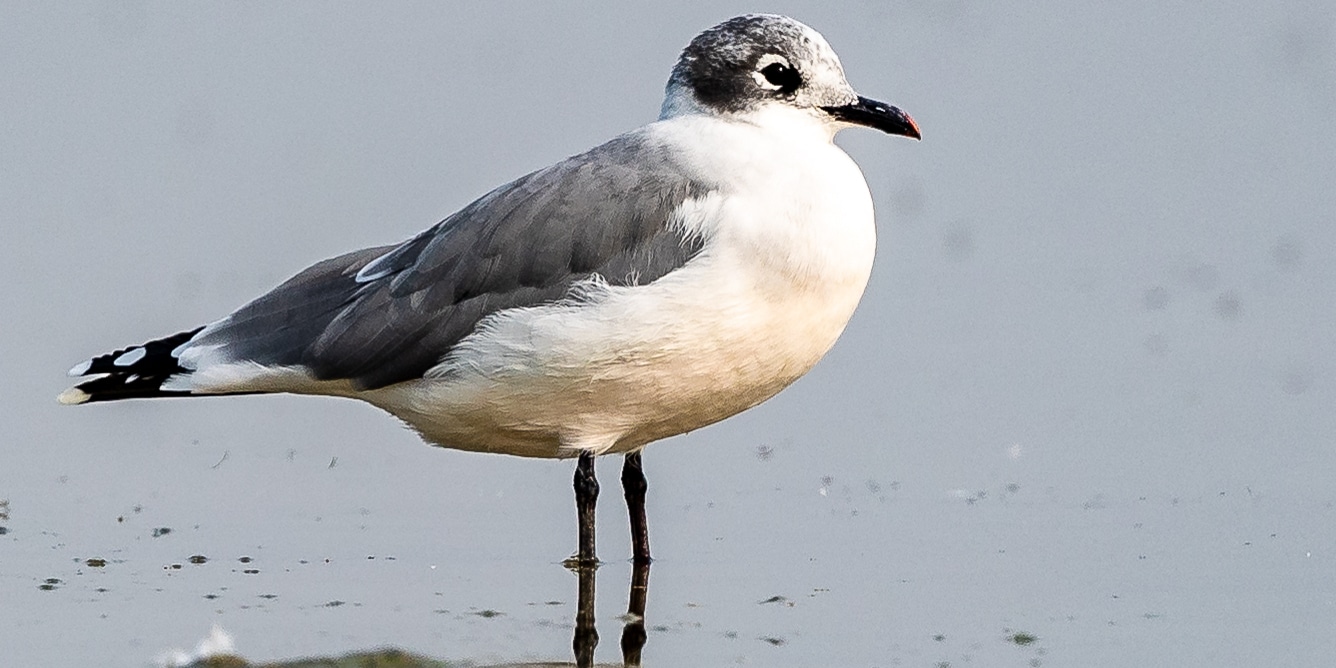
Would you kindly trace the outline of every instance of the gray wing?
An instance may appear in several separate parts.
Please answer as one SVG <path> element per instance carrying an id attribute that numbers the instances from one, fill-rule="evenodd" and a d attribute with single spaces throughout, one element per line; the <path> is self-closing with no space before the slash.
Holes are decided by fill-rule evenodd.
<path id="1" fill-rule="evenodd" d="M 709 193 L 714 187 L 690 177 L 663 147 L 648 143 L 641 135 L 630 134 L 504 185 L 401 245 L 361 250 L 316 264 L 203 332 L 191 345 L 222 345 L 230 358 L 268 365 L 302 365 L 320 380 L 351 379 L 357 388 L 370 389 L 420 377 L 488 315 L 505 309 L 550 303 L 565 296 L 572 285 L 597 273 L 613 286 L 652 282 L 686 263 L 702 249 L 703 239 L 669 223 L 671 215 L 684 200 Z"/>

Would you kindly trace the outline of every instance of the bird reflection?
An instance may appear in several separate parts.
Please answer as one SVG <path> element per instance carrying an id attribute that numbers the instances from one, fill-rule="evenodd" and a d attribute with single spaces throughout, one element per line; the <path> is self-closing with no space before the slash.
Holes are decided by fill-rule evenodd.
<path id="1" fill-rule="evenodd" d="M 624 668 L 638 668 L 641 664 L 641 653 L 647 637 L 644 622 L 648 585 L 649 567 L 648 563 L 635 563 L 628 596 L 628 607 L 620 641 Z M 599 641 L 595 620 L 595 588 L 597 567 L 584 566 L 575 568 L 579 580 L 575 632 L 572 644 L 577 668 L 590 668 L 594 666 L 594 651 Z"/>
<path id="2" fill-rule="evenodd" d="M 595 585 L 597 565 L 570 565 L 578 578 L 578 592 L 574 634 L 572 645 L 575 662 L 535 662 L 491 664 L 477 668 L 593 668 L 599 666 L 610 668 L 619 664 L 594 664 L 594 657 L 599 638 L 596 626 L 595 603 Z M 620 640 L 623 668 L 638 668 L 641 664 L 641 654 L 647 638 L 644 616 L 648 589 L 649 565 L 647 561 L 635 561 L 628 596 L 628 605 Z M 437 666 L 441 663 L 393 648 L 369 653 L 351 654 L 336 658 L 301 659 L 292 662 L 264 663 L 268 668 L 309 668 L 313 666 L 351 665 Z M 208 652 L 200 654 L 194 662 L 173 664 L 199 668 L 214 666 L 235 666 L 239 668 L 255 665 L 229 653 L 230 647 L 218 653 Z M 216 626 L 214 633 L 223 635 L 222 643 L 230 646 L 232 638 Z"/>
<path id="3" fill-rule="evenodd" d="M 579 668 L 593 668 L 597 665 L 611 667 L 619 664 L 594 664 L 595 650 L 599 642 L 595 611 L 596 565 L 571 565 L 578 578 L 578 592 L 574 634 L 572 644 L 575 663 L 550 662 L 528 663 L 512 663 L 489 666 L 484 668 L 554 668 L 572 666 Z M 638 668 L 641 664 L 641 654 L 647 638 L 644 619 L 647 596 L 649 572 L 649 563 L 634 563 L 628 598 L 628 606 L 620 641 L 622 656 L 621 666 L 625 668 Z"/>

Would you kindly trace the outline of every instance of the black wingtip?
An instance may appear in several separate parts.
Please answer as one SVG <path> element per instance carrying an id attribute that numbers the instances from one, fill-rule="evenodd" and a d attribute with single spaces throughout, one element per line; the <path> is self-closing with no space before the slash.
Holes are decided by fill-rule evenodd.
<path id="1" fill-rule="evenodd" d="M 92 358 L 70 369 L 69 375 L 74 377 L 101 374 L 136 374 L 143 376 L 177 373 L 187 371 L 178 365 L 178 359 L 171 354 L 175 349 L 192 338 L 204 328 L 201 326 L 189 331 L 185 331 L 140 345 L 127 347 Z"/>
<path id="2" fill-rule="evenodd" d="M 182 367 L 173 352 L 204 328 L 199 327 L 137 346 L 128 347 L 95 357 L 76 366 L 68 371 L 71 376 L 97 376 L 67 390 L 57 397 L 60 403 L 70 405 L 135 398 L 189 396 L 191 392 L 180 390 L 163 390 L 162 387 L 172 376 L 191 373 L 189 369 Z"/>
<path id="3" fill-rule="evenodd" d="M 153 398 L 191 396 L 191 392 L 183 390 L 163 390 L 162 385 L 171 377 L 166 375 L 154 376 L 139 376 L 135 374 L 113 374 L 92 379 L 79 384 L 65 391 L 57 398 L 60 403 L 70 405 L 139 398 Z"/>

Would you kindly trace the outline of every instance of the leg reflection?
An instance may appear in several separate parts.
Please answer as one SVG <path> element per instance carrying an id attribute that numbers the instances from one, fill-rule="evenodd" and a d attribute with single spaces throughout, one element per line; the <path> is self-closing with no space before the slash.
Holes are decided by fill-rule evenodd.
<path id="1" fill-rule="evenodd" d="M 572 645 L 576 661 L 577 668 L 591 668 L 594 664 L 594 652 L 599 639 L 595 623 L 595 594 L 596 566 L 582 565 L 575 569 L 578 576 L 578 593 L 575 632 Z"/>
<path id="2" fill-rule="evenodd" d="M 575 665 L 579 668 L 593 668 L 594 656 L 599 638 L 596 628 L 595 602 L 596 566 L 572 567 L 578 577 L 578 594 L 574 637 L 572 643 L 575 659 Z M 633 570 L 628 598 L 628 607 L 620 642 L 623 658 L 623 665 L 627 668 L 639 668 L 643 649 L 647 639 L 644 615 L 646 606 L 649 574 L 649 563 L 635 562 Z"/>
<path id="3" fill-rule="evenodd" d="M 621 638 L 621 646 L 625 668 L 638 668 L 641 664 L 641 653 L 647 638 L 644 616 L 648 589 L 649 562 L 637 560 L 634 565 L 629 595 L 627 619 Z"/>

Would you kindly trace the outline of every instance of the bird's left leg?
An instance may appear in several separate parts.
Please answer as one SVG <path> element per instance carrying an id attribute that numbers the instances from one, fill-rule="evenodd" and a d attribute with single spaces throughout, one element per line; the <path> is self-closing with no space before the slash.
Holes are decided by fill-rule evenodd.
<path id="1" fill-rule="evenodd" d="M 573 483 L 576 498 L 579 532 L 579 544 L 577 556 L 567 562 L 582 567 L 596 566 L 598 562 L 595 546 L 595 511 L 599 490 L 599 486 L 595 472 L 595 455 L 588 450 L 580 453 Z"/>

